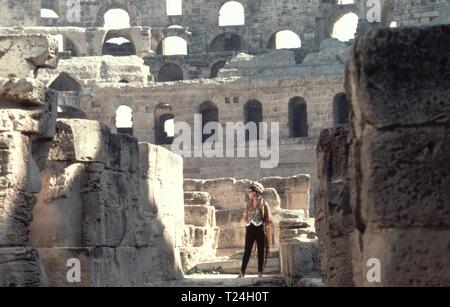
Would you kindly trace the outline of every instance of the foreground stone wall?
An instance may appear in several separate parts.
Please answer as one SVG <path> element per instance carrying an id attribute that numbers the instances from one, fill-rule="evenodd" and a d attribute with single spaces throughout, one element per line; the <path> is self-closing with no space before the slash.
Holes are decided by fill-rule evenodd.
<path id="1" fill-rule="evenodd" d="M 322 256 L 322 269 L 332 285 L 349 285 L 348 260 L 342 263 L 341 256 L 351 257 L 353 282 L 357 286 L 450 286 L 450 260 L 448 256 L 450 243 L 450 164 L 448 159 L 450 127 L 449 80 L 447 76 L 449 67 L 447 43 L 435 45 L 433 41 L 448 42 L 450 37 L 450 26 L 430 27 L 370 31 L 356 40 L 348 66 L 346 86 L 350 98 L 352 110 L 349 141 L 346 145 L 343 131 L 335 130 L 324 133 L 322 145 L 318 151 L 322 167 L 329 167 L 318 172 L 322 174 L 321 182 L 318 223 L 321 246 L 337 245 L 343 248 L 351 243 L 350 253 L 331 254 L 329 247 Z M 330 273 L 333 263 L 340 264 L 346 278 L 336 279 Z M 345 191 L 346 177 L 349 181 L 350 208 L 346 207 Z M 345 152 L 349 145 L 349 164 L 345 175 Z M 353 220 L 355 230 L 348 236 Z M 342 158 L 337 164 L 332 154 Z M 331 209 L 342 211 L 337 216 Z"/>
<path id="2" fill-rule="evenodd" d="M 0 286 L 39 286 L 46 285 L 46 276 L 37 250 L 30 247 L 29 232 L 29 226 L 32 220 L 32 210 L 41 187 L 40 172 L 43 166 L 50 141 L 55 131 L 56 111 L 56 101 L 50 97 L 46 97 L 44 83 L 34 79 L 40 68 L 55 68 L 58 62 L 56 54 L 57 43 L 48 36 L 28 36 L 0 37 L 0 220 Z"/>
<path id="3" fill-rule="evenodd" d="M 446 75 L 449 68 L 447 43 L 436 45 L 431 42 L 448 42 L 450 37 L 450 26 L 372 31 L 356 41 L 347 76 L 347 88 L 351 98 L 353 117 L 351 131 L 352 136 L 351 159 L 351 202 L 356 218 L 356 226 L 360 243 L 353 257 L 361 266 L 354 266 L 354 277 L 356 285 L 369 285 L 363 269 L 369 258 L 378 258 L 381 262 L 381 285 L 404 285 L 415 286 L 450 285 L 450 260 L 448 253 L 450 238 L 450 163 L 448 158 L 450 127 L 449 80 Z"/>
<path id="4" fill-rule="evenodd" d="M 349 145 L 347 140 L 349 132 L 348 127 L 344 127 L 326 129 L 322 132 L 317 149 L 318 161 L 318 176 L 320 180 L 319 188 L 316 192 L 316 216 L 315 225 L 318 237 L 319 237 L 320 263 L 323 281 L 329 286 L 353 286 L 353 275 L 351 245 L 352 235 L 355 229 L 355 225 L 353 213 L 350 206 L 350 199 L 348 169 Z"/>
<path id="5" fill-rule="evenodd" d="M 183 212 L 182 177 L 182 166 L 181 159 L 166 151 L 149 144 L 138 144 L 136 139 L 128 136 L 111 134 L 107 127 L 95 121 L 71 119 L 58 121 L 56 129 L 57 133 L 50 149 L 50 153 L 43 172 L 43 187 L 33 212 L 33 221 L 30 227 L 31 244 L 37 248 L 42 258 L 51 286 L 71 286 L 66 277 L 68 259 L 76 258 L 81 260 L 82 272 L 80 286 L 141 286 L 152 280 L 165 280 L 180 277 L 180 266 L 178 253 L 184 221 L 179 216 Z"/>
<path id="6" fill-rule="evenodd" d="M 0 286 L 142 286 L 152 281 L 174 279 L 182 277 L 179 249 L 182 245 L 184 221 L 183 180 L 183 159 L 161 147 L 145 143 L 139 144 L 135 138 L 124 135 L 116 135 L 100 122 L 76 119 L 56 121 L 57 107 L 56 98 L 52 91 L 45 93 L 45 83 L 36 78 L 39 68 L 55 68 L 58 62 L 56 55 L 57 43 L 48 36 L 37 35 L 27 36 L 16 35 L 9 37 L 0 37 L 0 196 Z M 79 260 L 81 265 L 81 283 L 70 284 L 67 278 L 69 259 Z"/>

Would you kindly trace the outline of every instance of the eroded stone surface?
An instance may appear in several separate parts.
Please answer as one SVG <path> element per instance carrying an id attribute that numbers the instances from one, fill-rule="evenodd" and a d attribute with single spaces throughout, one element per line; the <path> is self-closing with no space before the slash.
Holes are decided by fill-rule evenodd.
<path id="1" fill-rule="evenodd" d="M 44 83 L 34 79 L 37 75 L 39 69 L 44 67 L 55 68 L 57 63 L 56 50 L 56 43 L 50 36 L 38 35 L 31 36 L 21 35 L 17 36 L 0 36 L 0 219 L 0 286 L 42 286 L 48 284 L 38 251 L 30 247 L 29 227 L 33 217 L 32 211 L 36 201 L 36 195 L 41 189 L 40 171 L 43 165 L 42 160 L 47 155 L 49 141 L 55 132 L 56 108 L 56 102 L 51 95 L 45 95 Z"/>
<path id="2" fill-rule="evenodd" d="M 348 66 L 347 89 L 351 94 L 352 114 L 353 118 L 351 127 L 350 202 L 355 215 L 356 227 L 352 244 L 352 252 L 354 279 L 356 285 L 369 285 L 366 276 L 366 264 L 369 259 L 378 258 L 382 264 L 382 279 L 378 286 L 394 285 L 399 286 L 448 284 L 447 254 L 442 248 L 450 242 L 448 186 L 450 182 L 447 144 L 449 143 L 449 114 L 447 69 L 449 65 L 447 44 L 429 45 L 430 40 L 447 42 L 450 32 L 448 25 L 434 27 L 371 31 L 356 40 Z"/>

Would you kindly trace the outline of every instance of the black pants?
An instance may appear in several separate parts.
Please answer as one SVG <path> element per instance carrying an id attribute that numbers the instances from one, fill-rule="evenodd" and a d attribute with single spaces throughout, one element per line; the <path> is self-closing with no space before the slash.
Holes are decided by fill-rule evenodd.
<path id="1" fill-rule="evenodd" d="M 257 244 L 258 258 L 258 272 L 263 272 L 264 260 L 264 249 L 265 245 L 264 243 L 265 237 L 263 224 L 257 227 L 251 224 L 246 227 L 245 248 L 241 269 L 241 273 L 245 273 L 250 258 L 251 252 L 256 239 Z"/>

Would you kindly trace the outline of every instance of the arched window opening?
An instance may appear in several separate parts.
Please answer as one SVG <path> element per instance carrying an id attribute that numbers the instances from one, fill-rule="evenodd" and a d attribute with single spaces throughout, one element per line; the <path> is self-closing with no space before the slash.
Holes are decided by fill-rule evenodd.
<path id="1" fill-rule="evenodd" d="M 334 97 L 333 102 L 334 124 L 335 126 L 347 124 L 349 123 L 349 106 L 346 94 L 344 93 L 339 93 Z"/>
<path id="2" fill-rule="evenodd" d="M 133 113 L 131 108 L 123 105 L 118 107 L 116 111 L 116 124 L 117 132 L 123 134 L 133 135 Z"/>
<path id="3" fill-rule="evenodd" d="M 104 28 L 111 29 L 121 29 L 130 28 L 130 17 L 127 11 L 126 11 L 122 9 L 110 9 L 105 13 L 104 18 Z"/>
<path id="4" fill-rule="evenodd" d="M 155 140 L 157 145 L 164 145 L 173 143 L 174 135 L 174 128 L 175 123 L 174 120 L 174 116 L 172 108 L 169 104 L 163 104 L 158 106 L 155 110 L 154 118 L 155 124 Z"/>
<path id="5" fill-rule="evenodd" d="M 112 37 L 106 39 L 103 45 L 102 52 L 103 55 L 121 56 L 125 56 L 136 55 L 136 49 L 133 43 L 129 40 L 123 37 Z"/>
<path id="6" fill-rule="evenodd" d="M 219 11 L 219 26 L 228 26 L 245 25 L 245 11 L 244 7 L 240 2 L 234 1 L 230 1 L 223 4 Z"/>
<path id="7" fill-rule="evenodd" d="M 171 55 L 187 55 L 188 51 L 188 46 L 186 40 L 180 37 L 176 36 L 169 36 L 162 40 L 158 46 L 157 53 L 157 54 L 162 55 L 168 56 Z"/>
<path id="8" fill-rule="evenodd" d="M 62 73 L 50 84 L 49 88 L 50 88 L 56 91 L 63 92 L 79 92 L 81 88 L 80 84 L 73 78 L 69 75 L 66 73 Z"/>
<path id="9" fill-rule="evenodd" d="M 58 14 L 53 10 L 44 8 L 42 9 L 41 10 L 41 18 L 48 19 L 55 19 L 59 18 Z"/>
<path id="10" fill-rule="evenodd" d="M 308 137 L 308 127 L 307 110 L 307 106 L 306 102 L 303 98 L 299 97 L 295 97 L 290 100 L 289 105 L 289 137 L 294 138 L 304 137 Z"/>
<path id="11" fill-rule="evenodd" d="M 247 141 L 254 140 L 255 135 L 256 136 L 256 140 L 259 140 L 261 136 L 260 133 L 260 124 L 263 120 L 263 113 L 262 104 L 257 100 L 251 100 L 246 103 L 244 110 L 245 124 L 251 123 L 252 122 L 256 124 L 257 130 L 255 134 L 251 133 L 248 131 L 246 131 L 246 139 Z"/>
<path id="12" fill-rule="evenodd" d="M 168 16 L 177 16 L 182 15 L 182 0 L 166 0 L 166 12 Z"/>
<path id="13" fill-rule="evenodd" d="M 299 36 L 294 32 L 289 30 L 282 30 L 273 34 L 269 40 L 268 45 L 268 49 L 290 49 L 301 48 L 301 40 Z"/>
<path id="14" fill-rule="evenodd" d="M 70 106 L 58 106 L 57 113 L 57 117 L 63 119 L 88 119 L 88 116 L 84 112 L 77 108 Z"/>
<path id="15" fill-rule="evenodd" d="M 344 15 L 334 24 L 333 30 L 332 37 L 344 42 L 349 40 L 354 39 L 357 30 L 358 22 L 358 17 L 356 14 L 352 13 L 348 13 Z"/>
<path id="16" fill-rule="evenodd" d="M 245 45 L 243 39 L 238 35 L 234 33 L 228 32 L 220 35 L 215 38 L 210 45 L 209 50 L 209 51 L 213 52 L 228 51 L 239 51 L 244 49 Z"/>
<path id="17" fill-rule="evenodd" d="M 163 82 L 176 81 L 183 80 L 183 72 L 181 68 L 177 65 L 173 63 L 167 63 L 160 68 L 158 75 L 157 81 L 159 82 Z"/>
<path id="18" fill-rule="evenodd" d="M 225 61 L 221 61 L 217 62 L 212 66 L 210 76 L 211 78 L 215 78 L 217 77 L 220 70 L 220 69 L 224 68 L 227 62 Z"/>
<path id="19" fill-rule="evenodd" d="M 214 103 L 207 101 L 209 102 L 205 102 L 200 105 L 199 110 L 202 116 L 202 132 L 204 128 L 208 123 L 218 123 L 219 121 L 219 111 L 217 107 Z M 202 140 L 204 142 L 213 135 L 219 131 L 216 130 L 211 132 L 213 133 L 207 134 L 203 133 Z"/>

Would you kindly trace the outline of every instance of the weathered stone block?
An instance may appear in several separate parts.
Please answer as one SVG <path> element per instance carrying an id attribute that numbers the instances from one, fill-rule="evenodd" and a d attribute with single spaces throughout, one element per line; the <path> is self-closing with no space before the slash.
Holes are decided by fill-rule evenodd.
<path id="1" fill-rule="evenodd" d="M 109 151 L 110 152 L 109 156 L 110 160 L 109 161 L 108 166 L 115 170 L 123 171 L 131 173 L 137 172 L 139 165 L 139 150 L 138 143 L 137 139 L 131 136 L 123 134 L 111 134 L 111 141 Z"/>
<path id="2" fill-rule="evenodd" d="M 55 247 L 82 246 L 81 239 L 82 226 L 83 204 L 81 194 L 82 182 L 85 180 L 84 165 L 79 163 L 61 162 L 47 161 L 42 174 L 42 190 L 38 195 L 36 204 L 33 210 L 33 220 L 30 226 L 30 241 L 32 246 L 41 247 Z"/>
<path id="3" fill-rule="evenodd" d="M 362 121 L 367 121 L 378 128 L 396 126 L 422 126 L 426 124 L 450 123 L 450 106 L 448 99 L 450 92 L 450 81 L 447 75 L 450 64 L 448 57 L 448 47 L 446 43 L 440 44 L 432 43 L 437 41 L 448 42 L 450 37 L 449 26 L 430 27 L 401 29 L 382 29 L 370 31 L 356 41 L 348 66 L 347 83 L 348 92 L 351 92 L 352 107 L 355 119 L 355 132 L 358 138 L 364 126 Z"/>
<path id="4" fill-rule="evenodd" d="M 280 260 L 281 272 L 287 281 L 289 285 L 293 285 L 302 278 L 306 276 L 313 276 L 317 274 L 318 266 L 317 268 L 318 258 L 318 244 L 317 240 L 312 240 L 299 238 L 292 241 L 280 244 Z"/>
<path id="5" fill-rule="evenodd" d="M 195 205 L 191 206 L 184 206 L 185 212 L 185 224 L 191 224 L 197 226 L 203 227 L 207 226 L 208 227 L 215 227 L 216 222 L 215 217 L 215 208 L 212 206 Z"/>
<path id="6" fill-rule="evenodd" d="M 348 156 L 349 152 L 348 137 L 349 132 L 348 127 L 336 127 L 338 128 L 324 129 L 321 133 L 317 147 L 317 166 L 319 179 L 322 179 L 330 181 L 347 177 L 348 169 Z"/>
<path id="7" fill-rule="evenodd" d="M 228 210 L 217 210 L 216 213 L 216 222 L 219 227 L 226 226 L 228 226 L 230 221 L 230 211 Z"/>
<path id="8" fill-rule="evenodd" d="M 58 49 L 58 45 L 55 39 L 48 35 L 10 35 L 8 36 L 0 36 L 0 76 L 4 77 L 13 78 L 15 77 L 20 78 L 34 77 L 35 72 L 39 68 L 56 68 L 58 61 L 57 51 Z"/>
<path id="9" fill-rule="evenodd" d="M 33 79 L 29 78 L 25 79 L 11 78 L 13 79 L 0 78 L 0 99 L 7 101 L 12 101 L 19 106 L 22 105 L 29 108 L 30 104 L 38 106 L 42 106 L 46 104 L 45 85 L 42 80 Z"/>
<path id="10" fill-rule="evenodd" d="M 211 197 L 209 193 L 207 192 L 184 192 L 184 197 L 185 205 L 200 205 L 209 206 L 211 201 Z"/>
<path id="11" fill-rule="evenodd" d="M 141 191 L 144 205 L 151 209 L 154 213 L 158 215 L 165 227 L 165 234 L 170 242 L 175 246 L 181 246 L 183 233 L 184 219 L 183 171 L 183 160 L 181 156 L 174 154 L 167 150 L 161 147 L 146 143 L 139 144 L 141 173 Z"/>
<path id="12" fill-rule="evenodd" d="M 372 284 L 368 282 L 366 277 L 367 267 L 363 268 L 361 281 L 362 280 L 364 286 L 441 286 L 450 284 L 450 257 L 448 257 L 449 252 L 450 240 L 449 230 L 444 228 L 441 229 L 412 228 L 408 229 L 368 229 L 362 237 L 364 249 L 363 249 L 361 262 L 364 264 L 371 258 L 375 258 L 381 260 L 381 283 Z"/>
<path id="13" fill-rule="evenodd" d="M 235 239 L 236 233 L 236 229 L 232 228 L 226 229 L 221 228 L 220 235 L 219 244 L 219 248 L 223 248 L 236 247 Z"/>
<path id="14" fill-rule="evenodd" d="M 99 122 L 95 121 L 75 119 L 60 119 L 56 125 L 56 134 L 49 152 L 49 160 L 60 161 L 85 162 L 100 162 L 107 166 L 109 145 L 110 139 L 110 130 L 104 125 Z"/>
<path id="15" fill-rule="evenodd" d="M 46 277 L 40 262 L 38 252 L 34 249 L 26 247 L 0 248 L 0 287 L 31 287 L 46 286 Z"/>
<path id="16" fill-rule="evenodd" d="M 45 104 L 36 106 L 36 101 L 31 100 L 34 99 L 26 95 L 18 97 L 8 97 L 6 101 L 2 99 L 0 109 L 0 132 L 18 131 L 28 135 L 35 135 L 44 140 L 48 142 L 55 134 L 55 128 L 57 113 L 57 101 L 54 96 L 50 92 L 46 92 Z M 38 155 L 40 152 L 36 152 Z"/>
<path id="17" fill-rule="evenodd" d="M 245 225 L 244 216 L 244 210 L 242 209 L 240 210 L 231 210 L 230 213 L 230 225 L 243 226 Z"/>
<path id="18" fill-rule="evenodd" d="M 34 195 L 11 189 L 0 191 L 0 246 L 24 246 L 28 245 L 29 237 L 28 238 L 29 232 L 28 228 L 32 220 L 32 209 L 35 203 L 36 199 Z"/>
<path id="19" fill-rule="evenodd" d="M 365 141 L 361 147 L 361 155 L 365 161 L 361 165 L 362 176 L 367 179 L 363 181 L 361 188 L 364 193 L 361 196 L 361 211 L 364 219 L 381 227 L 417 227 L 450 226 L 450 208 L 447 204 L 450 200 L 450 163 L 448 163 L 448 154 L 450 150 L 450 137 L 448 128 L 440 127 L 424 127 L 422 128 L 408 128 L 387 132 L 379 132 L 374 129 L 366 128 L 363 136 Z"/>
<path id="20" fill-rule="evenodd" d="M 28 138 L 20 133 L 15 132 L 0 133 L 0 189 L 15 189 L 23 191 L 27 191 L 28 182 L 33 178 L 29 178 L 29 171 L 31 155 L 31 151 Z"/>

